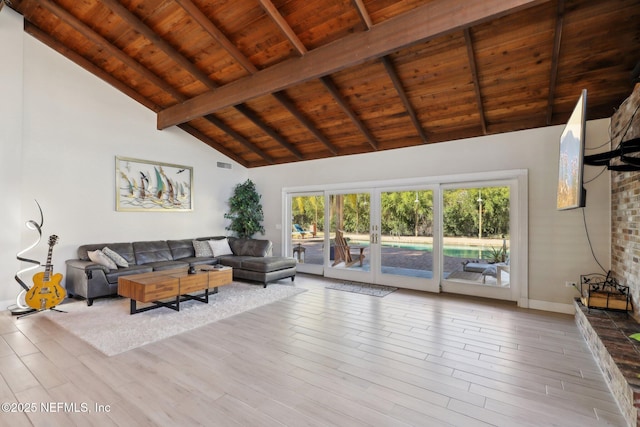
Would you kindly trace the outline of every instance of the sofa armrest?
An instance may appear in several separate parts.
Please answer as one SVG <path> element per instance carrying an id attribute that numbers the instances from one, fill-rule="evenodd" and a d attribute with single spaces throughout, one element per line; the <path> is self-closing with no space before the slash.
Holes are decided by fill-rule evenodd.
<path id="1" fill-rule="evenodd" d="M 66 266 L 65 287 L 69 296 L 80 296 L 86 298 L 88 305 L 92 305 L 94 298 L 110 295 L 117 293 L 117 284 L 113 285 L 108 282 L 106 275 L 110 270 L 108 268 L 90 261 L 74 260 L 66 260 Z"/>
<path id="2" fill-rule="evenodd" d="M 66 261 L 67 266 L 70 267 L 87 271 L 94 270 L 101 270 L 105 272 L 105 273 L 109 272 L 109 268 L 105 266 L 95 263 L 91 261 L 85 261 L 77 259 L 72 259 Z"/>

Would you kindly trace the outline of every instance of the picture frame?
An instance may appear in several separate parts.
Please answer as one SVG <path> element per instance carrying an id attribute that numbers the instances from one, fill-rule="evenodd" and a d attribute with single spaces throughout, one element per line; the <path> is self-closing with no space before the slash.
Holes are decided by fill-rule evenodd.
<path id="1" fill-rule="evenodd" d="M 123 212 L 185 212 L 193 210 L 193 168 L 188 166 L 116 156 L 115 173 L 116 211 Z"/>

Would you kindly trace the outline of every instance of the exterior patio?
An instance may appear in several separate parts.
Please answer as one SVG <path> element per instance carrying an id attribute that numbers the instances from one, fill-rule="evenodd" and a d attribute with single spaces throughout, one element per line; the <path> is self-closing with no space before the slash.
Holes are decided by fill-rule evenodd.
<path id="1" fill-rule="evenodd" d="M 383 244 L 381 250 L 383 263 L 382 272 L 386 274 L 393 274 L 417 277 L 432 278 L 433 266 L 433 254 L 431 250 Z M 443 275 L 446 279 L 481 285 L 497 286 L 497 277 L 487 276 L 483 277 L 482 273 L 465 271 L 463 267 L 466 262 L 478 261 L 478 258 L 444 256 L 443 257 Z M 324 239 L 320 234 L 315 237 L 293 238 L 292 241 L 294 249 L 299 243 L 304 250 L 304 260 L 305 264 L 323 265 L 323 257 Z M 362 267 L 357 262 L 347 268 L 351 269 L 368 271 L 370 267 L 370 257 L 368 245 L 363 244 L 365 256 Z M 501 271 L 501 286 L 509 286 L 509 271 Z M 366 236 L 354 236 L 353 240 L 359 246 L 361 241 L 366 241 Z M 412 239 L 407 237 L 400 243 L 410 243 Z M 341 264 L 336 266 L 340 268 Z"/>

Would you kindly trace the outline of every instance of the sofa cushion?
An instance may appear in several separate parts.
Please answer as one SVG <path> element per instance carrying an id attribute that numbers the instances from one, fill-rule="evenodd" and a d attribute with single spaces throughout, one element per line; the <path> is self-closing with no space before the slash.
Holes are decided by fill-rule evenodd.
<path id="1" fill-rule="evenodd" d="M 176 261 L 187 263 L 191 266 L 191 265 L 195 266 L 200 265 L 215 265 L 217 262 L 217 258 L 213 257 L 185 257 L 187 258 L 182 258 Z"/>
<path id="2" fill-rule="evenodd" d="M 209 241 L 193 240 L 192 245 L 194 248 L 194 253 L 196 257 L 213 257 L 212 249 L 208 242 Z"/>
<path id="3" fill-rule="evenodd" d="M 147 273 L 153 271 L 152 266 L 139 265 L 132 265 L 127 268 L 120 268 L 115 270 L 111 270 L 105 274 L 107 281 L 114 284 L 118 282 L 118 278 L 124 276 L 135 274 Z"/>
<path id="4" fill-rule="evenodd" d="M 496 277 L 497 273 L 497 266 L 495 265 L 491 265 L 489 266 L 483 270 L 482 274 L 485 276 L 489 275 L 490 276 Z"/>
<path id="5" fill-rule="evenodd" d="M 173 261 L 172 253 L 166 241 L 143 241 L 141 242 L 133 242 L 133 247 L 137 266 L 138 265 L 167 261 Z"/>
<path id="6" fill-rule="evenodd" d="M 481 273 L 487 268 L 491 265 L 487 263 L 468 262 L 470 263 L 465 264 L 463 268 L 464 271 Z"/>
<path id="7" fill-rule="evenodd" d="M 93 262 L 106 267 L 110 269 L 116 269 L 118 268 L 114 261 L 112 260 L 100 250 L 97 250 L 88 252 L 89 259 Z"/>
<path id="8" fill-rule="evenodd" d="M 269 240 L 252 239 L 238 238 L 229 238 L 229 243 L 234 255 L 241 256 L 264 257 L 270 255 L 272 247 L 272 242 Z"/>
<path id="9" fill-rule="evenodd" d="M 509 265 L 508 262 L 499 262 L 501 263 L 492 264 L 490 265 L 481 272 L 485 276 L 489 275 L 490 276 L 496 277 L 497 275 L 497 267 L 500 266 L 505 266 Z"/>
<path id="10" fill-rule="evenodd" d="M 151 262 L 143 265 L 152 267 L 153 271 L 157 271 L 164 270 L 184 268 L 185 269 L 189 267 L 189 263 L 185 262 L 182 260 L 176 261 L 171 260 L 167 261 L 163 261 Z"/>
<path id="11" fill-rule="evenodd" d="M 224 239 L 214 240 L 209 240 L 208 243 L 210 246 L 214 257 L 218 257 L 226 255 L 232 255 L 233 253 L 229 245 L 228 239 Z"/>
<path id="12" fill-rule="evenodd" d="M 241 267 L 242 269 L 264 273 L 290 268 L 296 266 L 296 261 L 294 258 L 286 257 L 257 257 L 255 258 L 249 258 L 242 260 Z"/>
<path id="13" fill-rule="evenodd" d="M 118 267 L 126 268 L 130 265 L 129 264 L 124 257 L 123 257 L 116 252 L 111 249 L 107 246 L 105 246 L 102 250 L 103 253 L 115 263 Z"/>
<path id="14" fill-rule="evenodd" d="M 167 243 L 171 251 L 173 259 L 176 260 L 183 258 L 192 257 L 196 256 L 194 246 L 192 239 L 184 239 L 182 240 L 168 240 Z"/>
<path id="15" fill-rule="evenodd" d="M 136 259 L 135 257 L 132 243 L 110 243 L 90 244 L 79 246 L 77 253 L 78 255 L 78 259 L 85 261 L 89 261 L 90 259 L 88 255 L 89 251 L 101 250 L 105 247 L 108 247 L 112 250 L 116 252 L 126 260 L 130 264 L 136 264 Z"/>
<path id="16" fill-rule="evenodd" d="M 244 256 L 226 255 L 228 256 L 223 256 L 218 258 L 218 262 L 223 265 L 235 268 L 236 269 L 240 269 L 242 266 L 242 262 L 243 260 L 251 258 L 252 257 Z"/>

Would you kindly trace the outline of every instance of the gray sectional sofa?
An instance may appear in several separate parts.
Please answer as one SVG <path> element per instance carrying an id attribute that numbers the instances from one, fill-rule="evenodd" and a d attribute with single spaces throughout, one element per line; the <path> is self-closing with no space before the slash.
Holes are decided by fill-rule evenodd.
<path id="1" fill-rule="evenodd" d="M 268 282 L 290 277 L 294 280 L 296 272 L 296 259 L 291 257 L 272 257 L 272 242 L 268 240 L 228 238 L 228 245 L 233 253 L 219 256 L 197 254 L 193 243 L 226 239 L 225 235 L 192 239 L 90 244 L 79 246 L 77 253 L 79 258 L 66 260 L 66 290 L 69 297 L 84 297 L 91 306 L 94 299 L 117 294 L 118 278 L 127 275 L 192 266 L 220 264 L 233 267 L 233 278 L 260 282 L 266 287 Z M 105 247 L 119 255 L 120 265 L 113 268 L 91 260 L 90 253 L 101 252 Z"/>

